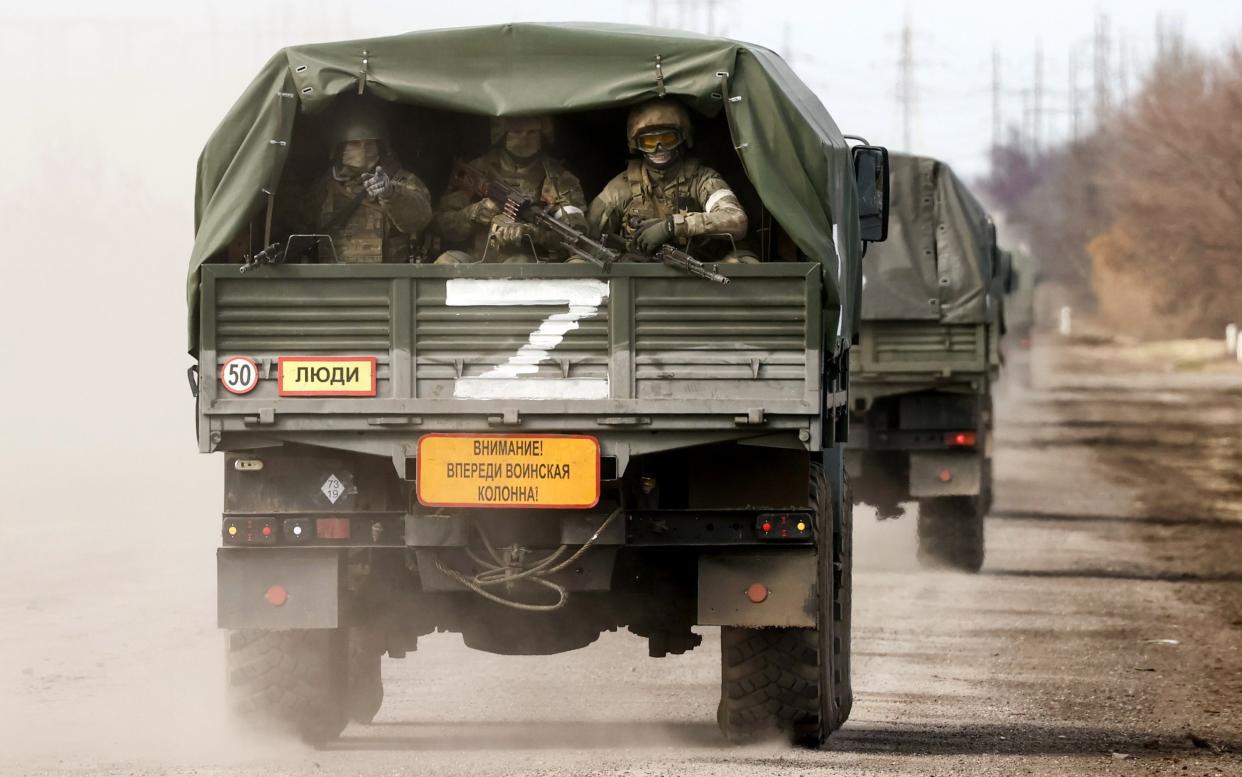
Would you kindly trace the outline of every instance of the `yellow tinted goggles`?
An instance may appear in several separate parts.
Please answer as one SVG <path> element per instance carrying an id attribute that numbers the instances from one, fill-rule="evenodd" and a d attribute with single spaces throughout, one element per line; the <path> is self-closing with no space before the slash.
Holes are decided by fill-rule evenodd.
<path id="1" fill-rule="evenodd" d="M 681 141 L 680 133 L 676 130 L 671 129 L 667 130 L 660 130 L 639 134 L 636 139 L 636 144 L 640 151 L 649 153 L 655 151 L 660 147 L 666 150 L 676 147 Z"/>

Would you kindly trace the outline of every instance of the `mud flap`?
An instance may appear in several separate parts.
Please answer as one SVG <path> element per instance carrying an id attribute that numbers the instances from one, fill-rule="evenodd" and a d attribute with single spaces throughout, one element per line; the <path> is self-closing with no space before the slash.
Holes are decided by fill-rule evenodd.
<path id="1" fill-rule="evenodd" d="M 339 581 L 340 551 L 334 548 L 297 548 L 279 549 L 219 548 L 217 554 L 218 627 L 228 629 L 288 630 L 293 629 L 330 629 L 339 626 L 340 614 Z"/>
<path id="2" fill-rule="evenodd" d="M 779 550 L 701 556 L 699 561 L 697 625 L 760 627 L 795 627 L 812 628 L 816 627 L 817 587 L 816 554 L 813 548 L 788 548 Z M 763 597 L 747 595 L 755 583 L 763 587 Z"/>
<path id="3" fill-rule="evenodd" d="M 982 482 L 982 457 L 976 453 L 930 452 L 910 453 L 910 492 L 911 497 L 974 496 L 980 494 Z"/>

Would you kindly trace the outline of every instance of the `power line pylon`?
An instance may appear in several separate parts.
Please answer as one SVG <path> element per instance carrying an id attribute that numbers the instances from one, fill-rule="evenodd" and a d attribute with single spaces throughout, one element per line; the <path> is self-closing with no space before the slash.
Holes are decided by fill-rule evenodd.
<path id="1" fill-rule="evenodd" d="M 1001 58 L 998 46 L 994 43 L 992 54 L 992 82 L 991 89 L 992 111 L 992 148 L 994 152 L 998 149 L 1003 141 L 1002 85 Z"/>
<path id="2" fill-rule="evenodd" d="M 902 27 L 896 96 L 900 115 L 903 149 L 908 152 L 913 149 L 913 140 L 914 126 L 917 120 L 918 101 L 913 50 L 913 26 L 908 12 Z"/>
<path id="3" fill-rule="evenodd" d="M 1039 155 L 1043 144 L 1044 122 L 1044 57 L 1042 41 L 1037 40 L 1034 55 L 1033 89 L 1032 106 L 1032 150 L 1035 155 Z"/>
<path id="4" fill-rule="evenodd" d="M 1097 17 L 1093 45 L 1094 74 L 1093 83 L 1093 93 L 1096 124 L 1102 124 L 1111 108 L 1110 59 L 1111 46 L 1108 15 L 1101 12 Z"/>

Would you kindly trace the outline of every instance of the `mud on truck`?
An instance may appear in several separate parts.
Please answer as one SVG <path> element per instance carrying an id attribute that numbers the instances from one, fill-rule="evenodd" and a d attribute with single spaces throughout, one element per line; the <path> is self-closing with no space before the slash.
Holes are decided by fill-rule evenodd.
<path id="1" fill-rule="evenodd" d="M 984 559 L 984 519 L 992 501 L 992 386 L 999 374 L 1005 288 L 1008 283 L 1008 263 L 997 246 L 995 226 L 986 211 L 947 165 L 931 158 L 894 154 L 891 158 L 891 234 L 868 252 L 864 268 L 864 294 L 859 342 L 850 352 L 850 424 L 847 463 L 856 500 L 875 507 L 881 519 L 901 516 L 903 502 L 918 501 L 918 558 L 925 564 L 978 572 Z"/>
<path id="2" fill-rule="evenodd" d="M 287 48 L 270 60 L 211 137 L 199 161 L 196 239 L 188 284 L 200 451 L 223 454 L 224 497 L 218 565 L 218 622 L 228 633 L 228 691 L 236 712 L 322 743 L 339 735 L 349 720 L 369 722 L 382 704 L 381 657 L 404 658 L 430 632 L 458 632 L 470 648 L 510 655 L 554 654 L 579 648 L 620 627 L 646 639 L 650 657 L 684 653 L 701 644 L 695 625 L 722 629 L 720 728 L 730 741 L 779 734 L 803 743 L 821 744 L 850 714 L 851 507 L 843 473 L 847 362 L 858 311 L 864 241 L 883 239 L 888 154 L 879 147 L 849 145 L 820 103 L 775 54 L 747 44 L 631 26 L 505 25 Z M 625 117 L 630 106 L 657 97 L 678 100 L 693 114 L 696 153 L 727 178 L 750 217 L 749 247 L 757 263 L 704 265 L 728 283 L 663 262 L 607 261 L 436 264 L 427 253 L 370 264 L 341 264 L 291 246 L 306 236 L 280 234 L 280 201 L 325 160 L 324 128 L 344 96 L 362 93 L 386 104 L 400 155 L 433 193 L 443 191 L 454 161 L 487 146 L 488 117 L 553 114 L 558 150 L 592 196 L 626 162 Z"/>

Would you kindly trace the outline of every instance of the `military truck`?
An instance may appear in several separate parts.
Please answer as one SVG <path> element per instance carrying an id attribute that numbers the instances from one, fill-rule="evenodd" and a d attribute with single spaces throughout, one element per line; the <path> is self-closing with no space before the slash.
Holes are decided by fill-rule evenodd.
<path id="1" fill-rule="evenodd" d="M 236 712 L 322 742 L 338 736 L 349 720 L 368 722 L 382 704 L 381 655 L 401 659 L 432 631 L 458 632 L 470 648 L 510 655 L 554 654 L 587 646 L 603 632 L 625 628 L 646 640 L 651 657 L 683 653 L 701 644 L 695 626 L 720 626 L 722 680 L 717 719 L 726 737 L 740 742 L 777 732 L 801 742 L 822 743 L 850 714 L 851 509 L 843 468 L 848 353 L 857 320 L 864 241 L 882 239 L 886 224 L 887 151 L 848 143 L 818 100 L 771 51 L 733 41 L 626 26 L 518 24 L 287 48 L 270 60 L 209 139 L 199 163 L 196 232 L 188 288 L 200 451 L 223 454 L 224 496 L 218 564 L 218 621 L 228 632 L 228 690 Z M 680 100 L 694 113 L 696 150 L 727 178 L 750 214 L 757 264 L 709 265 L 729 282 L 714 282 L 656 262 L 434 265 L 425 261 L 367 264 L 259 261 L 268 246 L 294 241 L 271 230 L 279 199 L 326 156 L 321 133 L 343 95 L 362 93 L 386 101 L 402 159 L 436 192 L 442 191 L 453 159 L 479 150 L 490 116 L 555 113 L 561 152 L 590 195 L 626 163 L 625 112 L 653 96 Z"/>
<path id="2" fill-rule="evenodd" d="M 984 555 L 984 519 L 992 499 L 992 382 L 998 377 L 1003 319 L 1000 303 L 1008 276 L 997 246 L 995 226 L 986 211 L 948 165 L 931 158 L 893 154 L 891 201 L 893 215 L 889 240 L 870 249 L 864 262 L 864 296 L 859 343 L 850 353 L 850 426 L 847 462 L 857 501 L 875 506 L 881 518 L 901 516 L 904 502 L 917 500 L 920 561 L 972 572 L 981 568 Z"/>

